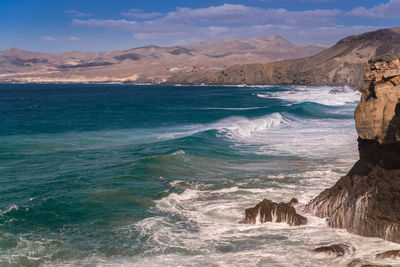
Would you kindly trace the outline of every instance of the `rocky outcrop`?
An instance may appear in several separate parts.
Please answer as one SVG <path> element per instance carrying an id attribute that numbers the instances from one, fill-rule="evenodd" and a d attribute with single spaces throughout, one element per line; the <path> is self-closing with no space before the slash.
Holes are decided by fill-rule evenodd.
<path id="1" fill-rule="evenodd" d="M 400 95 L 400 91 L 398 87 L 400 84 L 400 60 L 396 58 L 392 60 L 381 58 L 370 65 L 370 69 L 366 71 L 365 76 L 366 82 L 361 88 L 362 95 L 361 100 L 361 104 L 355 109 L 355 121 L 358 134 L 361 139 L 371 140 L 375 140 L 382 144 L 392 144 L 400 141 L 400 137 L 393 132 L 398 128 L 396 133 L 400 133 L 400 127 L 396 127 L 396 122 L 393 118 L 399 118 L 396 114 L 396 108 Z"/>
<path id="2" fill-rule="evenodd" d="M 399 55 L 381 57 L 371 62 L 365 73 L 365 82 L 361 89 L 362 94 L 360 102 L 355 112 L 356 127 L 359 137 L 358 141 L 360 158 L 347 175 L 343 177 L 332 187 L 324 191 L 306 206 L 306 210 L 318 216 L 327 218 L 329 226 L 337 228 L 344 228 L 353 233 L 365 236 L 378 237 L 400 243 L 400 125 L 400 66 Z"/>
<path id="3" fill-rule="evenodd" d="M 281 85 L 345 85 L 360 86 L 362 82 L 362 73 L 367 62 L 377 56 L 381 56 L 390 53 L 400 52 L 400 28 L 390 28 L 348 37 L 341 40 L 333 46 L 313 56 L 299 59 L 286 60 L 265 64 L 249 64 L 233 66 L 220 71 L 197 71 L 188 73 L 182 72 L 178 72 L 168 78 L 167 83 L 178 84 L 203 84 L 216 85 L 220 84 L 227 85 L 244 84 L 253 85 L 272 84 Z"/>
<path id="4" fill-rule="evenodd" d="M 325 253 L 329 255 L 333 255 L 338 257 L 343 256 L 346 254 L 349 254 L 350 250 L 350 247 L 346 245 L 342 244 L 334 244 L 332 245 L 319 247 L 313 250 L 313 252 L 318 253 Z"/>
<path id="5" fill-rule="evenodd" d="M 258 204 L 254 207 L 245 210 L 245 217 L 240 223 L 250 224 L 270 222 L 278 223 L 282 222 L 286 222 L 291 226 L 295 226 L 307 224 L 307 218 L 304 217 L 298 214 L 293 206 L 298 203 L 297 199 L 293 199 L 286 203 L 282 202 L 280 203 L 276 203 L 268 199 L 264 199 L 263 201 Z"/>
<path id="6" fill-rule="evenodd" d="M 394 259 L 396 258 L 400 258 L 400 250 L 388 250 L 390 251 L 383 252 L 376 255 L 377 258 L 383 259 L 390 258 Z"/>

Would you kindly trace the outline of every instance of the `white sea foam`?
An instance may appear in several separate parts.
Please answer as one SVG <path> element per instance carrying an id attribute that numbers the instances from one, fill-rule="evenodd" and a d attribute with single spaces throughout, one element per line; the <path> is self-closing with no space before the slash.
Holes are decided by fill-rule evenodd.
<path id="1" fill-rule="evenodd" d="M 126 237 L 139 231 L 139 239 L 145 240 L 146 253 L 132 257 L 116 258 L 92 257 L 74 262 L 56 264 L 77 266 L 87 264 L 102 266 L 209 266 L 217 264 L 221 266 L 292 266 L 296 265 L 311 266 L 345 266 L 356 258 L 382 264 L 392 264 L 397 262 L 390 260 L 378 260 L 374 258 L 375 254 L 382 251 L 399 248 L 399 245 L 376 238 L 366 238 L 350 234 L 343 230 L 331 229 L 327 227 L 325 220 L 304 214 L 310 220 L 307 226 L 291 227 L 284 223 L 269 223 L 253 225 L 238 224 L 243 217 L 245 209 L 253 206 L 265 198 L 278 202 L 287 201 L 294 197 L 298 198 L 299 202 L 298 210 L 325 188 L 333 185 L 338 178 L 347 172 L 357 157 L 355 123 L 350 119 L 337 120 L 327 119 L 301 119 L 284 114 L 275 113 L 270 115 L 256 118 L 232 117 L 210 124 L 189 125 L 157 132 L 157 139 L 175 138 L 213 129 L 218 131 L 218 136 L 231 142 L 233 148 L 253 154 L 270 155 L 297 155 L 296 159 L 280 162 L 278 167 L 284 170 L 285 164 L 290 165 L 294 172 L 279 172 L 269 173 L 277 162 L 270 165 L 267 160 L 231 164 L 213 159 L 203 158 L 178 150 L 166 156 L 183 158 L 191 167 L 205 171 L 224 167 L 233 172 L 240 170 L 261 173 L 250 178 L 237 180 L 226 177 L 223 182 L 216 184 L 202 183 L 195 179 L 191 181 L 175 179 L 166 183 L 174 192 L 156 201 L 154 209 L 156 215 L 116 230 Z M 342 257 L 334 258 L 314 254 L 311 250 L 318 246 L 342 242 L 354 249 L 351 253 Z M 297 158 L 304 158 L 303 162 Z"/>
<path id="2" fill-rule="evenodd" d="M 257 96 L 263 98 L 274 98 L 279 99 L 293 103 L 313 102 L 318 103 L 323 105 L 334 106 L 341 106 L 350 103 L 354 103 L 360 100 L 360 92 L 346 86 L 344 87 L 328 87 L 330 86 L 312 87 L 298 86 L 287 88 L 290 90 L 275 92 L 269 92 L 257 93 Z"/>
<path id="3" fill-rule="evenodd" d="M 14 204 L 12 205 L 6 210 L 2 212 L 0 210 L 0 215 L 3 215 L 7 213 L 15 210 L 15 211 L 19 210 L 19 206 L 18 206 Z"/>
<path id="4" fill-rule="evenodd" d="M 240 118 L 231 118 L 220 122 L 218 126 L 218 123 L 216 128 L 222 131 L 225 131 L 228 136 L 234 139 L 239 139 L 251 137 L 258 133 L 262 133 L 266 131 L 271 128 L 277 127 L 281 125 L 281 123 L 288 122 L 282 116 L 281 114 L 277 113 L 273 113 L 273 114 L 259 118 L 254 119 Z"/>
<path id="5" fill-rule="evenodd" d="M 375 259 L 374 254 L 391 249 L 398 249 L 400 245 L 375 238 L 366 238 L 350 234 L 343 230 L 329 228 L 324 220 L 301 212 L 303 206 L 325 188 L 332 186 L 339 177 L 345 174 L 357 157 L 353 124 L 351 120 L 315 120 L 311 121 L 285 118 L 280 114 L 276 114 L 250 120 L 245 118 L 233 117 L 203 128 L 219 129 L 222 138 L 230 138 L 234 147 L 258 153 L 274 153 L 286 151 L 306 157 L 316 154 L 319 159 L 327 157 L 328 161 L 309 162 L 306 170 L 302 171 L 265 174 L 247 179 L 226 181 L 226 186 L 193 181 L 173 180 L 167 183 L 171 188 L 182 193 L 172 193 L 156 201 L 157 216 L 147 218 L 119 230 L 125 235 L 131 232 L 139 232 L 142 239 L 146 239 L 146 253 L 129 258 L 89 258 L 69 265 L 95 264 L 99 266 L 209 266 L 217 263 L 220 266 L 291 266 L 295 265 L 314 266 L 344 266 L 356 259 L 382 264 L 395 264 L 395 260 L 385 260 Z M 308 226 L 291 227 L 284 223 L 271 223 L 247 225 L 237 223 L 243 218 L 245 209 L 253 206 L 265 198 L 278 202 L 291 200 L 292 196 L 298 198 L 300 204 L 296 208 L 300 213 L 308 218 Z M 312 249 L 319 246 L 337 243 L 348 245 L 351 249 L 351 253 L 339 258 L 312 253 Z M 234 171 L 240 169 L 265 173 L 269 162 L 227 165 Z M 186 162 L 199 166 L 203 166 L 200 158 L 178 150 L 170 155 L 185 157 Z M 212 169 L 221 162 L 207 161 L 207 168 Z M 301 162 L 293 160 L 294 167 Z M 340 153 L 336 159 L 335 153 Z"/>
<path id="6" fill-rule="evenodd" d="M 280 113 L 275 113 L 271 115 L 251 120 L 246 119 L 238 120 L 234 120 L 219 127 L 220 136 L 229 138 L 234 143 L 234 147 L 244 152 L 247 151 L 252 153 L 277 155 L 282 154 L 304 156 L 315 158 L 320 158 L 324 156 L 331 156 L 344 157 L 344 154 L 349 153 L 354 157 L 357 153 L 356 142 L 357 136 L 354 125 L 354 121 L 350 119 L 316 119 L 310 120 L 287 116 L 283 117 Z"/>
<path id="7" fill-rule="evenodd" d="M 237 111 L 250 110 L 254 110 L 268 108 L 267 106 L 263 107 L 249 107 L 243 108 L 227 107 L 211 107 L 199 108 L 195 108 L 193 109 L 202 110 L 228 110 Z"/>
<path id="8" fill-rule="evenodd" d="M 299 178 L 297 185 L 292 187 L 285 185 L 274 188 L 260 185 L 259 188 L 246 188 L 246 184 L 250 184 L 256 180 L 263 184 L 263 179 L 255 178 L 251 181 L 244 181 L 234 186 L 221 189 L 186 189 L 180 194 L 173 193 L 157 202 L 157 208 L 164 212 L 170 213 L 172 217 L 160 216 L 146 219 L 133 226 L 145 236 L 152 236 L 151 241 L 155 250 L 151 252 L 160 256 L 139 256 L 129 262 L 120 263 L 135 266 L 148 265 L 152 266 L 175 265 L 191 266 L 210 265 L 217 263 L 221 266 L 236 266 L 244 264 L 252 266 L 293 266 L 294 261 L 306 266 L 345 266 L 355 259 L 384 264 L 393 263 L 393 260 L 377 260 L 373 255 L 384 250 L 399 248 L 399 245 L 376 238 L 367 238 L 349 234 L 344 230 L 328 228 L 324 219 L 310 216 L 301 212 L 301 208 L 310 198 L 321 190 L 315 183 L 319 184 L 326 179 L 332 184 L 339 174 L 330 170 L 321 169 L 288 175 Z M 301 195 L 306 192 L 310 193 L 305 198 L 300 197 L 300 213 L 308 217 L 308 225 L 297 227 L 291 227 L 284 223 L 270 223 L 251 225 L 245 225 L 237 223 L 243 216 L 245 209 L 254 205 L 266 197 L 275 201 L 287 201 L 292 197 Z M 351 248 L 350 253 L 338 258 L 313 253 L 312 248 L 333 243 L 347 244 Z M 163 253 L 172 247 L 177 248 L 191 253 Z M 173 222 L 177 215 L 181 220 L 178 224 Z M 170 185 L 179 185 L 176 181 Z M 309 181 L 313 178 L 314 182 Z"/>

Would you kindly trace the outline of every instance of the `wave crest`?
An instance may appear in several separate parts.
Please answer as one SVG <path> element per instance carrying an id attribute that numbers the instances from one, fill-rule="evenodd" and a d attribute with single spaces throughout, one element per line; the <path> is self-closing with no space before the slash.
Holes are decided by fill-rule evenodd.
<path id="1" fill-rule="evenodd" d="M 273 114 L 265 116 L 261 118 L 251 120 L 246 118 L 241 119 L 228 122 L 223 126 L 217 129 L 226 136 L 232 139 L 238 140 L 245 139 L 251 137 L 256 134 L 262 133 L 266 131 L 271 128 L 279 127 L 283 123 L 288 122 L 288 120 L 284 118 L 280 113 L 273 113 Z"/>
<path id="2" fill-rule="evenodd" d="M 358 91 L 351 88 L 347 86 L 341 87 L 332 87 L 328 86 L 312 87 L 298 86 L 286 91 L 257 93 L 257 96 L 261 98 L 273 98 L 295 103 L 312 102 L 324 105 L 331 106 L 342 106 L 351 103 L 356 103 L 360 98 L 360 94 Z"/>

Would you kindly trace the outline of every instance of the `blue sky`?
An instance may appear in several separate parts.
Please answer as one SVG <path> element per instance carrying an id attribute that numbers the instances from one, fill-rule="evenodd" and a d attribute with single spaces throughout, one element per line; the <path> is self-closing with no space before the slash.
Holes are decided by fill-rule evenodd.
<path id="1" fill-rule="evenodd" d="M 0 50 L 14 47 L 27 50 L 44 52 L 89 51 L 101 51 L 117 49 L 124 49 L 151 44 L 158 45 L 186 44 L 206 40 L 219 40 L 237 38 L 252 38 L 272 34 L 279 35 L 296 44 L 319 44 L 330 45 L 346 36 L 387 27 L 400 26 L 400 0 L 363 0 L 359 1 L 345 0 L 218 0 L 211 1 L 207 0 L 142 1 L 110 0 L 0 0 Z"/>

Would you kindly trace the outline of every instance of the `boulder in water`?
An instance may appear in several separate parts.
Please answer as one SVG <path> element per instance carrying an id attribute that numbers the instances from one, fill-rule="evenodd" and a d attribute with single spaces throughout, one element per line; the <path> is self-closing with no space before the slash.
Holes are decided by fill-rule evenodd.
<path id="1" fill-rule="evenodd" d="M 394 259 L 396 258 L 400 258 L 400 250 L 388 250 L 390 251 L 383 252 L 376 255 L 377 258 L 386 259 L 386 258 L 390 258 Z"/>
<path id="2" fill-rule="evenodd" d="M 268 199 L 264 199 L 263 201 L 258 204 L 254 207 L 245 210 L 245 217 L 240 223 L 250 224 L 254 224 L 258 222 L 263 223 L 268 222 L 272 222 L 276 223 L 285 222 L 291 226 L 295 226 L 307 224 L 307 218 L 304 217 L 298 214 L 293 206 L 294 204 L 298 203 L 297 199 L 293 199 L 288 203 L 280 202 L 282 203 L 276 203 Z"/>
<path id="3" fill-rule="evenodd" d="M 342 244 L 331 244 L 333 245 L 326 246 L 322 246 L 317 248 L 313 250 L 313 252 L 320 253 L 326 253 L 330 255 L 334 255 L 338 257 L 340 256 L 344 256 L 347 253 L 349 253 L 349 246 Z"/>
<path id="4" fill-rule="evenodd" d="M 384 265 L 373 263 L 364 260 L 358 259 L 356 259 L 347 264 L 347 267 L 391 267 L 393 266 L 389 265 L 384 264 Z"/>

